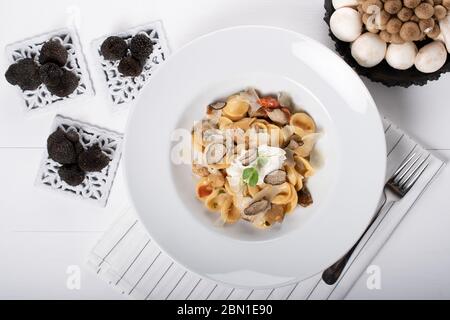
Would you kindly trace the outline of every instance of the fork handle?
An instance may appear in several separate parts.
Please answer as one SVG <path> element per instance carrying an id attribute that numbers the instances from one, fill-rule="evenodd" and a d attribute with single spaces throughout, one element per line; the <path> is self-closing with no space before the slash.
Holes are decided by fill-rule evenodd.
<path id="1" fill-rule="evenodd" d="M 340 259 L 331 266 L 326 269 L 322 274 L 322 279 L 326 284 L 330 285 L 334 285 L 337 281 L 341 275 L 351 257 L 353 253 L 379 216 L 381 212 L 386 213 L 393 204 L 393 201 L 387 197 L 386 193 L 383 193 L 383 198 L 374 216 L 362 235 L 349 251 Z M 388 210 L 384 210 L 384 208 L 388 208 Z"/>

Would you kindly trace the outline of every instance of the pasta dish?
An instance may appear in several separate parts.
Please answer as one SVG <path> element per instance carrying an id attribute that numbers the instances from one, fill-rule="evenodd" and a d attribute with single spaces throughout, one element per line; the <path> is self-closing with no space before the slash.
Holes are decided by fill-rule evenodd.
<path id="1" fill-rule="evenodd" d="M 243 219 L 258 228 L 268 228 L 283 221 L 286 214 L 292 213 L 297 206 L 306 207 L 314 203 L 306 185 L 309 178 L 313 175 L 315 170 L 311 164 L 311 154 L 320 135 L 317 131 L 315 121 L 305 112 L 294 112 L 294 106 L 290 97 L 284 93 L 280 93 L 276 96 L 259 96 L 255 89 L 250 88 L 225 99 L 211 103 L 207 108 L 205 117 L 194 125 L 192 132 L 192 171 L 199 179 L 196 185 L 196 196 L 209 211 L 218 213 L 220 223 L 231 224 Z"/>

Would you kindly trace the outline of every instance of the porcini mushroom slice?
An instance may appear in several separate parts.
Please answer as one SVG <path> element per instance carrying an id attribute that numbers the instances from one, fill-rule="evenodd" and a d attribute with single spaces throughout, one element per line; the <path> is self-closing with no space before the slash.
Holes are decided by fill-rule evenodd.
<path id="1" fill-rule="evenodd" d="M 253 216 L 264 212 L 270 208 L 270 203 L 269 201 L 265 199 L 261 199 L 261 200 L 251 203 L 248 207 L 244 209 L 244 214 L 248 216 Z"/>
<path id="2" fill-rule="evenodd" d="M 267 184 L 274 185 L 280 185 L 286 182 L 286 172 L 283 170 L 275 170 L 270 173 L 264 178 L 264 182 Z"/>
<path id="3" fill-rule="evenodd" d="M 295 132 L 295 127 L 294 127 L 290 125 L 286 125 L 281 129 L 281 133 L 284 141 L 288 141 Z"/>
<path id="4" fill-rule="evenodd" d="M 295 134 L 290 138 L 289 142 L 286 147 L 289 149 L 294 150 L 295 150 L 300 147 L 304 145 L 304 143 L 301 137 Z"/>
<path id="5" fill-rule="evenodd" d="M 267 112 L 267 114 L 270 120 L 271 120 L 275 123 L 280 125 L 284 125 L 288 124 L 289 120 L 289 118 L 287 114 L 280 109 L 275 109 L 272 111 Z"/>
<path id="6" fill-rule="evenodd" d="M 211 143 L 213 144 L 209 144 L 206 148 L 206 160 L 208 164 L 214 164 L 218 163 L 223 159 L 226 154 L 226 146 L 221 143 Z"/>
<path id="7" fill-rule="evenodd" d="M 313 200 L 311 195 L 309 191 L 306 187 L 304 187 L 297 193 L 298 197 L 298 204 L 302 206 L 302 207 L 306 207 L 310 206 L 313 202 Z"/>
<path id="8" fill-rule="evenodd" d="M 283 220 L 285 215 L 285 211 L 283 206 L 281 205 L 272 205 L 270 210 L 267 211 L 264 217 L 268 226 L 269 226 L 275 223 L 281 223 Z"/>
<path id="9" fill-rule="evenodd" d="M 215 102 L 211 104 L 210 103 L 209 107 L 215 110 L 220 110 L 222 109 L 226 106 L 226 102 Z"/>

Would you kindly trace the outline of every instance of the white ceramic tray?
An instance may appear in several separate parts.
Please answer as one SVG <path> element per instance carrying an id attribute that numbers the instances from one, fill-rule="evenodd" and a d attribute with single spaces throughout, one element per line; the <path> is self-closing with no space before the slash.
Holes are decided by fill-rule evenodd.
<path id="1" fill-rule="evenodd" d="M 123 107 L 128 106 L 136 100 L 141 90 L 150 79 L 157 67 L 166 60 L 170 52 L 168 44 L 162 24 L 159 20 L 147 24 L 131 28 L 123 32 L 106 35 L 93 41 L 91 46 L 95 57 L 98 62 L 98 69 L 101 77 L 104 81 L 107 94 L 114 107 Z M 119 61 L 111 61 L 105 60 L 101 54 L 100 49 L 101 45 L 106 38 L 110 36 L 119 36 L 126 40 L 128 44 L 133 36 L 142 32 L 147 34 L 154 44 L 152 53 L 148 59 L 140 76 L 136 77 L 123 77 L 118 70 Z"/>
<path id="2" fill-rule="evenodd" d="M 89 172 L 81 185 L 75 186 L 71 186 L 61 180 L 57 172 L 60 164 L 49 158 L 46 147 L 35 183 L 36 186 L 42 187 L 60 192 L 75 198 L 88 200 L 101 206 L 106 206 L 112 185 L 114 180 L 121 156 L 122 150 L 123 135 L 119 133 L 65 117 L 57 114 L 51 128 L 50 134 L 60 128 L 66 132 L 74 130 L 79 134 L 81 143 L 85 149 L 97 143 L 99 144 L 103 152 L 106 153 L 111 160 L 108 166 L 104 168 L 101 172 Z"/>
<path id="3" fill-rule="evenodd" d="M 48 91 L 45 85 L 41 84 L 36 90 L 31 90 L 23 91 L 17 87 L 18 91 L 24 100 L 25 104 L 24 109 L 28 112 L 32 112 L 48 110 L 52 107 L 58 107 L 64 105 L 70 101 L 77 100 L 83 97 L 90 97 L 95 95 L 95 93 L 79 40 L 75 29 L 64 28 L 43 34 L 11 44 L 6 47 L 6 55 L 10 64 L 25 58 L 31 58 L 38 62 L 40 49 L 45 42 L 51 39 L 57 39 L 61 41 L 69 52 L 68 59 L 65 68 L 76 73 L 80 80 L 78 87 L 70 96 L 62 98 L 55 96 Z"/>

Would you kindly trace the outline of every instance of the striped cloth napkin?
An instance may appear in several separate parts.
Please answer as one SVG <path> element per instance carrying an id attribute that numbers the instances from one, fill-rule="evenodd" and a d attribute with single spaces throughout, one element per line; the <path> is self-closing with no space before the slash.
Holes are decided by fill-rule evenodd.
<path id="1" fill-rule="evenodd" d="M 298 283 L 274 289 L 254 290 L 228 287 L 192 273 L 176 263 L 158 248 L 157 244 L 153 242 L 132 208 L 128 209 L 102 237 L 88 256 L 87 266 L 120 292 L 135 299 L 200 299 L 246 300 L 251 299 L 342 299 L 365 270 L 399 224 L 445 165 L 445 163 L 425 150 L 385 118 L 384 123 L 388 155 L 387 162 L 387 180 L 407 157 L 414 152 L 427 154 L 431 163 L 411 191 L 385 214 L 378 217 L 361 241 L 336 284 L 331 286 L 322 281 L 320 274 Z"/>

